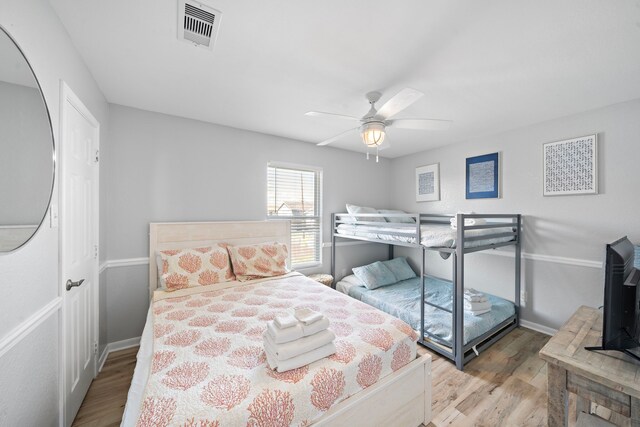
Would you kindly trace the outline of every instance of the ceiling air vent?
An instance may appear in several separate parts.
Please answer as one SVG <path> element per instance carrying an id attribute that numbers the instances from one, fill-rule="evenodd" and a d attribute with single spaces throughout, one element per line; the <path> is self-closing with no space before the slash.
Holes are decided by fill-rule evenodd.
<path id="1" fill-rule="evenodd" d="M 219 11 L 199 2 L 188 0 L 179 0 L 178 21 L 178 38 L 196 46 L 208 49 L 212 49 L 214 44 L 219 26 L 222 13 Z"/>

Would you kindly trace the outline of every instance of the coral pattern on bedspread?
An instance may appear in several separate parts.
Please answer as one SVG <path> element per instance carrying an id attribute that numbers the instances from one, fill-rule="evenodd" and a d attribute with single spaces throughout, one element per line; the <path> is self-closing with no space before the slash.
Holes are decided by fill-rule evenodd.
<path id="1" fill-rule="evenodd" d="M 329 408 L 404 366 L 415 358 L 417 336 L 407 324 L 389 315 L 300 275 L 253 283 L 242 283 L 229 287 L 167 298 L 154 302 L 154 350 L 150 376 L 145 391 L 137 426 L 271 426 L 308 425 L 318 420 Z M 307 307 L 325 314 L 331 322 L 330 328 L 336 335 L 337 354 L 294 370 L 279 373 L 268 368 L 262 340 L 267 321 L 286 311 Z"/>

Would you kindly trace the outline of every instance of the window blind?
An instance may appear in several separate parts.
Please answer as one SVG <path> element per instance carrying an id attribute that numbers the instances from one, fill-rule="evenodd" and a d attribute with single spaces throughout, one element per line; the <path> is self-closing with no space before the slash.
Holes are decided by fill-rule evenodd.
<path id="1" fill-rule="evenodd" d="M 297 268 L 314 265 L 321 263 L 321 170 L 302 166 L 291 166 L 268 163 L 267 194 L 267 215 L 269 219 L 287 219 L 291 221 L 291 261 L 293 266 Z"/>

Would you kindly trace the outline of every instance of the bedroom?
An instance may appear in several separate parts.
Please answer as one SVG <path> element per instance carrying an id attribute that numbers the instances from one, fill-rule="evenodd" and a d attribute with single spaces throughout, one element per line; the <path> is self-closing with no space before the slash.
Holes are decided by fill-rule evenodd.
<path id="1" fill-rule="evenodd" d="M 56 147 L 60 147 L 60 79 L 66 82 L 100 124 L 99 259 L 99 313 L 98 356 L 138 343 L 148 310 L 149 222 L 266 220 L 267 163 L 274 161 L 322 168 L 322 244 L 331 242 L 330 213 L 345 211 L 345 203 L 423 213 L 520 213 L 524 216 L 521 325 L 548 334 L 557 331 L 581 305 L 602 306 L 604 244 L 624 235 L 639 243 L 636 159 L 640 157 L 640 8 L 637 2 L 522 2 L 432 2 L 392 7 L 384 3 L 329 3 L 337 13 L 328 26 L 325 7 L 279 2 L 267 5 L 236 5 L 228 1 L 211 2 L 223 15 L 213 51 L 192 47 L 176 38 L 176 2 L 112 2 L 57 0 L 5 0 L 0 3 L 0 25 L 16 41 L 31 64 L 47 101 Z M 0 256 L 0 283 L 6 296 L 0 304 L 0 425 L 55 425 L 62 416 L 60 382 L 61 284 L 59 227 L 51 227 L 48 213 L 45 223 L 24 247 Z M 449 131 L 390 131 L 391 147 L 366 161 L 365 148 L 357 133 L 322 148 L 314 144 L 348 129 L 348 124 L 304 116 L 305 111 L 315 110 L 360 116 L 369 108 L 364 94 L 375 89 L 383 93 L 380 105 L 407 86 L 426 94 L 398 117 L 452 120 Z M 594 134 L 598 137 L 598 195 L 543 197 L 542 144 Z M 500 152 L 500 198 L 471 200 L 465 198 L 465 158 Z M 483 290 L 500 293 L 491 281 L 511 283 L 513 259 L 498 250 L 468 257 L 466 274 Z M 337 275 L 387 256 L 386 247 L 365 244 L 339 247 Z M 439 163 L 440 201 L 415 202 L 415 168 Z M 450 278 L 451 263 L 429 255 L 429 274 Z M 302 273 L 329 273 L 330 245 L 323 245 L 322 264 Z M 60 170 L 57 166 L 53 200 L 59 197 Z"/>

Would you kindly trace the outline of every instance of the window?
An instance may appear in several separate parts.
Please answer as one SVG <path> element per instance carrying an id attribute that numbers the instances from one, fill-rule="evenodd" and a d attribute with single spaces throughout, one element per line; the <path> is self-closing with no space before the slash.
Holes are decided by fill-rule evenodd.
<path id="1" fill-rule="evenodd" d="M 291 221 L 291 258 L 292 266 L 296 268 L 310 267 L 321 263 L 321 189 L 322 170 L 317 168 L 269 162 L 268 166 L 267 191 L 267 211 L 268 219 L 287 219 Z"/>

